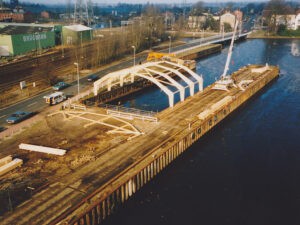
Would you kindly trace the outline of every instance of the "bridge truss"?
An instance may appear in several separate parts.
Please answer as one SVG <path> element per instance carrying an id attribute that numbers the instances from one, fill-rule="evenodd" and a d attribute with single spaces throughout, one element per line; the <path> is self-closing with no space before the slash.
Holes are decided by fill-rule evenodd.
<path id="1" fill-rule="evenodd" d="M 203 79 L 201 75 L 199 75 L 187 67 L 179 64 L 168 61 L 160 61 L 156 62 L 149 62 L 129 68 L 114 72 L 108 74 L 103 77 L 95 82 L 94 83 L 94 95 L 96 96 L 99 90 L 104 88 L 110 91 L 112 87 L 117 85 L 121 87 L 128 83 L 133 83 L 137 76 L 147 80 L 151 82 L 161 89 L 168 97 L 169 101 L 169 106 L 172 107 L 174 106 L 174 96 L 178 91 L 180 94 L 180 100 L 184 102 L 185 96 L 185 88 L 189 88 L 190 92 L 190 96 L 193 96 L 195 92 L 195 83 L 199 85 L 199 91 L 203 91 Z M 179 77 L 182 80 L 186 83 L 186 87 L 179 83 L 175 76 Z M 174 87 L 176 91 L 172 91 L 170 87 Z"/>

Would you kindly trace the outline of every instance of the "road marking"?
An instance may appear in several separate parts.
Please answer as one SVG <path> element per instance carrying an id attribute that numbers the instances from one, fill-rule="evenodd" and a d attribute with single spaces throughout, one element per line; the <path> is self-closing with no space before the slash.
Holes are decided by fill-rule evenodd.
<path id="1" fill-rule="evenodd" d="M 8 115 L 5 115 L 7 114 L 0 116 L 0 118 L 2 118 Z"/>
<path id="2" fill-rule="evenodd" d="M 26 106 L 29 107 L 33 105 L 37 104 L 37 102 L 33 102 L 35 103 L 32 103 Z"/>

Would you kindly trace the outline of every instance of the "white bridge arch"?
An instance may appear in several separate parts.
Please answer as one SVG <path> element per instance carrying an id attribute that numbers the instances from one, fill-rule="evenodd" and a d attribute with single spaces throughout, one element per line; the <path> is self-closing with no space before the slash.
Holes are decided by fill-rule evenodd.
<path id="1" fill-rule="evenodd" d="M 174 96 L 178 91 L 180 94 L 180 100 L 184 102 L 185 96 L 185 88 L 189 87 L 190 91 L 190 96 L 193 96 L 195 91 L 195 84 L 198 83 L 199 85 L 199 91 L 203 91 L 203 79 L 201 75 L 199 75 L 187 67 L 186 66 L 167 61 L 160 61 L 156 62 L 149 62 L 139 65 L 118 71 L 110 73 L 95 82 L 94 83 L 94 95 L 97 96 L 99 89 L 106 88 L 109 92 L 113 86 L 118 85 L 122 87 L 124 84 L 129 82 L 133 84 L 135 77 L 140 77 L 150 81 L 161 89 L 168 96 L 169 102 L 169 106 L 172 107 L 174 106 Z M 174 75 L 179 77 L 188 85 L 185 87 L 173 78 Z M 178 90 L 174 91 L 167 87 L 168 85 L 176 88 Z M 190 78 L 193 77 L 193 80 Z"/>

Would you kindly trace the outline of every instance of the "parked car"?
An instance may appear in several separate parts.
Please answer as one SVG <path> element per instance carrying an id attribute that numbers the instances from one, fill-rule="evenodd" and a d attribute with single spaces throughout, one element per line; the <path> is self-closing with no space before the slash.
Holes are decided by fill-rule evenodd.
<path id="1" fill-rule="evenodd" d="M 57 90 L 56 91 L 64 89 L 70 86 L 71 85 L 64 82 L 59 82 L 53 86 L 53 90 Z"/>
<path id="2" fill-rule="evenodd" d="M 11 116 L 6 119 L 6 122 L 10 124 L 14 124 L 22 121 L 32 116 L 33 116 L 34 113 L 32 112 L 18 111 L 14 113 Z"/>
<path id="3" fill-rule="evenodd" d="M 99 77 L 95 74 L 91 74 L 93 75 L 88 76 L 87 80 L 90 82 L 92 82 L 98 79 Z"/>

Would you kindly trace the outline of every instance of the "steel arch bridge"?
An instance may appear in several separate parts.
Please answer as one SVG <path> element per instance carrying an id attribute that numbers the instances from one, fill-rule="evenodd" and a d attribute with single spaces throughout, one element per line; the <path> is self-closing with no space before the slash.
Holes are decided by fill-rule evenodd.
<path id="1" fill-rule="evenodd" d="M 106 88 L 109 92 L 113 86 L 118 85 L 122 87 L 125 83 L 133 83 L 136 77 L 140 77 L 145 79 L 151 82 L 157 86 L 168 96 L 169 102 L 169 106 L 172 107 L 174 106 L 174 96 L 178 91 L 180 94 L 180 100 L 184 102 L 185 96 L 185 88 L 189 87 L 190 96 L 193 96 L 195 92 L 195 83 L 199 85 L 199 91 L 203 91 L 203 79 L 201 75 L 199 75 L 187 67 L 173 62 L 167 61 L 160 61 L 156 62 L 149 62 L 139 65 L 118 71 L 110 73 L 95 82 L 94 83 L 94 95 L 97 96 L 99 89 Z M 186 86 L 184 86 L 177 81 L 173 76 L 176 76 L 183 80 L 186 84 Z M 176 91 L 172 91 L 168 86 L 172 86 L 175 87 Z"/>

